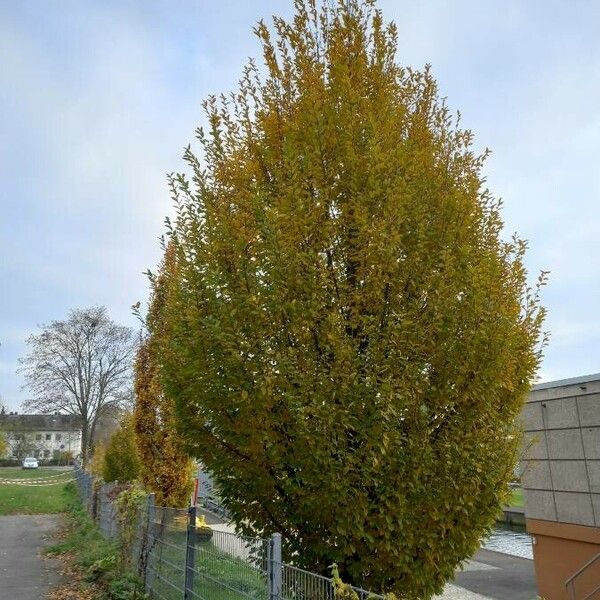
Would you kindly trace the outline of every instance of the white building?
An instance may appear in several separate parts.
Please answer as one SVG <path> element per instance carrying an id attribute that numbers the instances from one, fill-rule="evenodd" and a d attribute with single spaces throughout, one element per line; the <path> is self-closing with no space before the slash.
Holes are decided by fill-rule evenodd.
<path id="1" fill-rule="evenodd" d="M 41 459 L 59 459 L 67 456 L 76 457 L 81 453 L 81 429 L 78 417 L 71 415 L 30 415 L 9 414 L 0 416 L 0 430 L 5 434 L 9 448 L 9 458 L 22 459 L 26 456 L 34 456 Z"/>

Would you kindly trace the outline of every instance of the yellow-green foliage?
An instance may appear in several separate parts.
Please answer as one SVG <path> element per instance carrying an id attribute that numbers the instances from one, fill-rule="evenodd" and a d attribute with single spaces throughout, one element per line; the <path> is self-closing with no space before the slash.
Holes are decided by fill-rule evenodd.
<path id="1" fill-rule="evenodd" d="M 106 448 L 103 444 L 95 444 L 90 462 L 88 467 L 90 472 L 97 478 L 101 478 L 104 467 L 104 463 Z"/>
<path id="2" fill-rule="evenodd" d="M 147 492 L 138 486 L 134 485 L 121 492 L 117 498 L 117 516 L 119 540 L 118 546 L 120 551 L 122 564 L 126 567 L 131 567 L 132 550 L 138 531 L 139 520 L 141 517 L 141 509 L 147 500 Z"/>
<path id="3" fill-rule="evenodd" d="M 3 458 L 8 452 L 8 445 L 5 433 L 2 431 L 0 431 L 0 458 Z"/>
<path id="4" fill-rule="evenodd" d="M 193 177 L 177 175 L 171 179 L 177 214 L 169 231 L 177 256 L 177 270 L 165 296 L 165 340 L 158 365 L 163 390 L 175 403 L 175 414 L 185 443 L 215 475 L 222 496 L 240 528 L 249 533 L 282 532 L 285 552 L 301 566 L 323 571 L 335 561 L 344 581 L 410 598 L 426 598 L 440 591 L 462 559 L 471 556 L 505 500 L 519 442 L 517 418 L 539 362 L 542 318 L 537 286 L 529 289 L 523 262 L 526 244 L 518 238 L 503 242 L 500 204 L 486 188 L 481 170 L 485 157 L 473 153 L 471 132 L 460 129 L 439 96 L 431 71 L 403 68 L 396 63 L 396 27 L 385 24 L 371 2 L 343 1 L 316 7 L 313 0 L 297 0 L 294 21 L 274 20 L 274 34 L 261 22 L 255 30 L 264 48 L 264 69 L 248 64 L 236 93 L 220 102 L 211 97 L 205 104 L 209 130 L 199 131 L 200 157 L 188 149 L 185 156 Z"/>
<path id="5" fill-rule="evenodd" d="M 164 330 L 162 313 L 170 278 L 175 275 L 175 249 L 171 246 L 166 249 L 164 261 L 157 277 L 152 280 L 153 291 L 146 322 L 148 329 L 148 337 L 143 341 L 138 350 L 135 367 L 135 385 L 136 403 L 134 413 L 134 420 L 138 450 L 141 461 L 141 478 L 146 489 L 155 493 L 157 504 L 161 506 L 183 507 L 187 504 L 192 488 L 192 463 L 189 454 L 185 453 L 174 427 L 172 400 L 163 394 L 157 370 L 166 334 Z"/>
<path id="6" fill-rule="evenodd" d="M 331 566 L 332 574 L 332 581 L 334 589 L 335 600 L 361 600 L 359 594 L 348 584 L 343 581 L 340 576 L 338 567 L 335 563 Z M 385 593 L 385 600 L 397 600 L 397 597 L 392 593 Z M 367 596 L 367 600 L 369 600 L 369 596 Z"/>
<path id="7" fill-rule="evenodd" d="M 123 419 L 119 427 L 111 437 L 104 453 L 104 459 L 102 471 L 102 478 L 107 482 L 130 482 L 134 480 L 139 476 L 140 468 L 140 461 L 138 456 L 135 438 L 135 433 L 132 416 L 127 414 Z"/>

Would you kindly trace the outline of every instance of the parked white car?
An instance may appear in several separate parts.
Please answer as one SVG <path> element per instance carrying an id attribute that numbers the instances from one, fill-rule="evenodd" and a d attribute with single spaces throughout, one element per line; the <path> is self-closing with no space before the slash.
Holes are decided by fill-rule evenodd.
<path id="1" fill-rule="evenodd" d="M 22 467 L 24 469 L 37 469 L 39 466 L 38 460 L 36 458 L 32 457 L 27 457 L 23 460 Z"/>

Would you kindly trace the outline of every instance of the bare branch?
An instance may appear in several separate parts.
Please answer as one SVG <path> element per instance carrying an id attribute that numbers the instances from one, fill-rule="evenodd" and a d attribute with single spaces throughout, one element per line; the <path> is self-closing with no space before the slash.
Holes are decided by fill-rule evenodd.
<path id="1" fill-rule="evenodd" d="M 43 413 L 60 412 L 79 416 L 82 423 L 82 449 L 84 460 L 90 447 L 91 437 L 97 418 L 106 410 L 121 406 L 130 395 L 132 384 L 132 367 L 136 346 L 136 338 L 132 329 L 117 324 L 110 319 L 105 307 L 94 307 L 86 309 L 73 310 L 66 320 L 43 325 L 39 334 L 30 336 L 27 342 L 30 351 L 20 362 L 20 371 L 25 377 L 25 388 L 31 392 L 32 398 L 24 403 L 26 407 Z"/>

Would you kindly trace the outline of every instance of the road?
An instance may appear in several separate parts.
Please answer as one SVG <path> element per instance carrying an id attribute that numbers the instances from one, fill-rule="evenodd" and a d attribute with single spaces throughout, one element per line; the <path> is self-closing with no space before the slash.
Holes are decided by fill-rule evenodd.
<path id="1" fill-rule="evenodd" d="M 60 515 L 22 515 L 0 516 L 0 600 L 39 600 L 44 597 L 50 588 L 58 583 L 60 576 L 57 570 L 55 561 L 44 559 L 41 555 L 42 548 L 51 543 L 51 538 L 58 528 L 60 523 Z"/>

